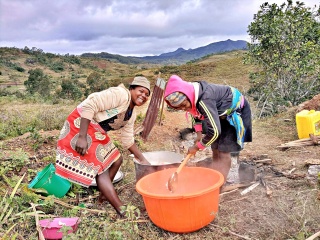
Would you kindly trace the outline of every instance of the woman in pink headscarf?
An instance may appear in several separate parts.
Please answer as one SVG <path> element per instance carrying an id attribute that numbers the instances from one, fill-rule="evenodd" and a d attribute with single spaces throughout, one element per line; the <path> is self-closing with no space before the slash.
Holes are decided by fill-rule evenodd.
<path id="1" fill-rule="evenodd" d="M 249 103 L 239 91 L 239 90 L 230 86 L 214 84 L 208 83 L 204 81 L 194 82 L 186 82 L 176 75 L 172 75 L 169 79 L 166 87 L 164 96 L 166 102 L 170 107 L 188 112 L 192 117 L 194 128 L 197 133 L 197 138 L 194 145 L 188 149 L 188 153 L 193 154 L 210 146 L 213 152 L 212 168 L 217 170 L 222 173 L 226 182 L 231 165 L 231 152 L 238 152 L 242 150 L 244 142 L 252 142 L 252 130 L 251 111 Z M 204 136 L 202 133 L 202 123 L 204 122 L 207 128 Z"/>

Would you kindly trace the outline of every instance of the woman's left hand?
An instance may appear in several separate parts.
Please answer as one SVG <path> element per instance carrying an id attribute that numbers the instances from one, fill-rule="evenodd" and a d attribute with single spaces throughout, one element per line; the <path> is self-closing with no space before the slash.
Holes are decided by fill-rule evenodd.
<path id="1" fill-rule="evenodd" d="M 141 152 L 138 148 L 136 144 L 134 143 L 128 150 L 132 153 L 139 162 L 139 163 L 147 165 L 151 165 L 150 164 L 148 161 Z"/>

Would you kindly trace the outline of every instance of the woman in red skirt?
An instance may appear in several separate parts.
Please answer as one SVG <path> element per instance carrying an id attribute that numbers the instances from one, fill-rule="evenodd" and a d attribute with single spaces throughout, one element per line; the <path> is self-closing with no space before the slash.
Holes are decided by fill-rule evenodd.
<path id="1" fill-rule="evenodd" d="M 78 105 L 67 118 L 61 131 L 57 145 L 56 166 L 56 174 L 82 186 L 89 187 L 95 178 L 100 194 L 99 201 L 107 200 L 114 207 L 117 213 L 121 215 L 121 207 L 123 204 L 119 198 L 113 186 L 112 182 L 122 163 L 123 159 L 119 151 L 115 146 L 106 132 L 121 129 L 121 138 L 122 146 L 130 151 L 142 164 L 149 164 L 134 142 L 134 124 L 136 117 L 135 106 L 140 106 L 147 102 L 150 92 L 150 82 L 144 77 L 135 77 L 128 90 L 122 83 L 116 87 L 112 87 L 100 92 L 96 92 L 88 96 L 88 98 Z"/>

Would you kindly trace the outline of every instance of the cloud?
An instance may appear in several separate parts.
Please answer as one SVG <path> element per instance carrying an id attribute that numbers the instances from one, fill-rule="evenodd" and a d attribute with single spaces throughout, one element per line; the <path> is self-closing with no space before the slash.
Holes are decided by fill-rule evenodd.
<path id="1" fill-rule="evenodd" d="M 45 52 L 79 54 L 86 52 L 107 52 L 116 54 L 141 56 L 148 55 L 158 55 L 165 52 L 173 51 L 180 47 L 187 49 L 199 47 L 215 42 L 229 39 L 236 40 L 249 40 L 247 33 L 247 28 L 263 1 L 255 0 L 183 0 L 94 0 L 57 0 L 53 1 L 33 0 L 0 0 L 0 46 L 24 48 L 24 46 L 42 48 Z M 305 1 L 307 5 L 317 4 L 316 0 Z M 282 3 L 282 1 L 268 1 L 273 2 Z"/>

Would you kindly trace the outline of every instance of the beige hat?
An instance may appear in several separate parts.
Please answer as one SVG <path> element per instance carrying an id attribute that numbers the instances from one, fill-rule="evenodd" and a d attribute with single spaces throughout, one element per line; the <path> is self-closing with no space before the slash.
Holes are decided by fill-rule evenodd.
<path id="1" fill-rule="evenodd" d="M 151 90 L 150 89 L 150 83 L 147 79 L 147 78 L 140 76 L 137 77 L 136 76 L 130 85 L 131 86 L 135 85 L 144 87 L 148 89 L 150 94 Z"/>

